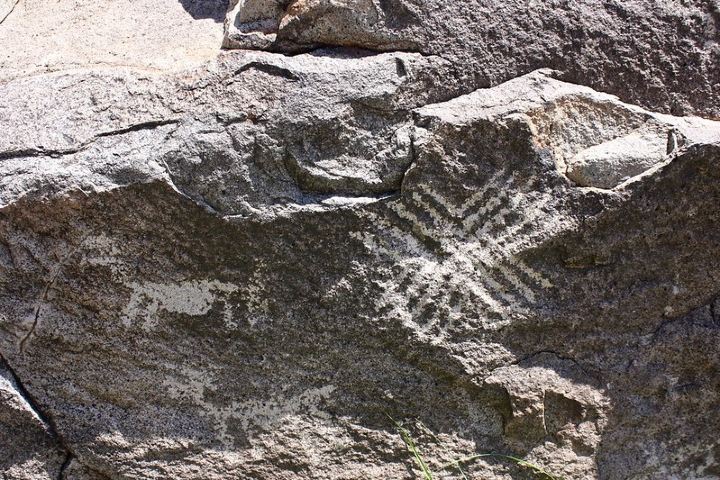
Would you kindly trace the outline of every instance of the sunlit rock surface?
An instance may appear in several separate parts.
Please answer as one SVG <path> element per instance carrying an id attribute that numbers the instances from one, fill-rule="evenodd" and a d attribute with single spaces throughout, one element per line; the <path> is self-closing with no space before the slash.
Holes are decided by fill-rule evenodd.
<path id="1" fill-rule="evenodd" d="M 394 423 L 404 423 L 437 478 L 530 479 L 538 472 L 500 456 L 482 456 L 458 465 L 456 460 L 491 453 L 522 458 L 560 479 L 711 479 L 720 476 L 720 374 L 720 229 L 720 105 L 717 99 L 717 7 L 703 1 L 650 9 L 642 2 L 570 3 L 510 2 L 301 1 L 289 2 L 239 0 L 220 6 L 199 2 L 173 5 L 213 24 L 216 51 L 202 63 L 191 53 L 185 66 L 91 66 L 84 55 L 37 71 L 32 55 L 16 54 L 0 85 L 0 475 L 8 479 L 405 479 L 422 478 Z M 0 28 L 36 28 L 18 13 L 20 1 Z M 638 22 L 666 35 L 648 36 L 624 28 Z M 680 72 L 674 66 L 682 54 L 676 44 L 695 52 Z M 180 42 L 171 26 L 152 34 Z M 220 52 L 225 7 L 225 45 L 233 50 Z M 138 29 L 150 28 L 138 11 Z"/>

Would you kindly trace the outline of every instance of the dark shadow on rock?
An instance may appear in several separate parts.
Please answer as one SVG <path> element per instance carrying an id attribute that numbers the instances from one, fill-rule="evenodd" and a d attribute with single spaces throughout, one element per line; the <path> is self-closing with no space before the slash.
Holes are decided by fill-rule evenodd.
<path id="1" fill-rule="evenodd" d="M 227 0 L 179 0 L 184 9 L 196 20 L 210 18 L 217 22 L 223 22 L 227 10 L 228 4 Z"/>

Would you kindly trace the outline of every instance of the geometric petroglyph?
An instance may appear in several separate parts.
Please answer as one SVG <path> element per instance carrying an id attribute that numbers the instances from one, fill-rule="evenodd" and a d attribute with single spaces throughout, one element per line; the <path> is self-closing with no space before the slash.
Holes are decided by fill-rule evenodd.
<path id="1" fill-rule="evenodd" d="M 552 221 L 556 226 L 563 220 L 555 209 L 548 208 L 555 196 L 536 190 L 536 178 L 519 180 L 511 173 L 499 171 L 458 206 L 427 184 L 412 185 L 412 192 L 405 192 L 401 198 L 388 204 L 386 215 L 372 214 L 372 221 L 380 227 L 376 234 L 355 233 L 375 255 L 392 264 L 385 287 L 385 300 L 380 303 L 393 311 L 387 313 L 400 318 L 420 332 L 437 337 L 461 324 L 467 329 L 469 316 L 477 318 L 476 328 L 497 328 L 514 317 L 527 315 L 542 297 L 543 290 L 552 288 L 551 282 L 518 258 L 518 254 L 534 243 Z"/>

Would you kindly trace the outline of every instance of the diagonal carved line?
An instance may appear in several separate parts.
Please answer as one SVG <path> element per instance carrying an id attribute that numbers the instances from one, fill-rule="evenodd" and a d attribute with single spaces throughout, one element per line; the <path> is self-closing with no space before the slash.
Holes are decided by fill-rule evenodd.
<path id="1" fill-rule="evenodd" d="M 489 252 L 469 251 L 468 254 L 477 262 L 492 270 L 497 270 L 496 277 L 499 277 L 500 281 L 510 285 L 520 292 L 524 299 L 529 303 L 534 303 L 536 298 L 535 293 L 531 286 L 522 281 L 511 269 L 504 265 L 501 258 Z"/>
<path id="2" fill-rule="evenodd" d="M 517 212 L 520 201 L 516 195 L 515 197 L 506 197 L 507 201 L 501 208 L 492 212 L 493 214 L 490 218 L 483 222 L 482 226 L 475 232 L 474 236 L 480 239 L 486 238 L 490 234 L 490 229 L 494 226 L 502 226 L 508 224 L 507 217 L 512 214 Z"/>
<path id="3" fill-rule="evenodd" d="M 513 256 L 512 256 L 507 259 L 507 262 L 543 287 L 544 288 L 552 288 L 553 284 L 539 273 L 528 266 L 525 263 Z"/>
<path id="4" fill-rule="evenodd" d="M 453 218 L 462 219 L 468 210 L 474 207 L 475 203 L 482 201 L 487 192 L 494 188 L 499 186 L 498 180 L 504 172 L 500 171 L 495 173 L 480 191 L 472 195 L 464 205 L 456 206 L 452 204 L 442 195 L 433 190 L 429 185 L 424 184 L 418 185 L 418 191 L 413 192 L 411 198 L 417 203 L 421 204 L 428 212 L 435 221 L 440 221 L 446 224 L 445 215 L 439 211 L 438 207 L 442 207 L 448 215 Z M 424 195 L 433 202 L 431 204 L 422 199 L 421 195 Z M 512 185 L 513 177 L 508 185 Z"/>
<path id="5" fill-rule="evenodd" d="M 492 297 L 484 284 L 476 281 L 471 281 L 466 284 L 468 291 L 474 295 L 483 303 L 483 307 L 489 311 L 503 314 L 506 309 Z"/>
<path id="6" fill-rule="evenodd" d="M 448 308 L 450 311 L 446 318 L 447 325 L 442 330 L 446 331 L 454 327 L 457 322 L 458 316 L 456 312 L 459 310 L 459 304 L 452 301 L 455 293 L 459 292 L 459 288 L 461 285 L 457 282 L 453 282 L 450 287 L 446 292 L 444 296 L 444 301 L 442 307 Z"/>
<path id="7" fill-rule="evenodd" d="M 495 196 L 486 201 L 486 203 L 477 211 L 470 215 L 463 221 L 463 225 L 468 233 L 472 232 L 473 229 L 477 228 L 482 220 L 482 217 L 494 212 L 496 207 L 503 204 L 504 201 L 510 200 L 510 203 L 514 203 L 514 199 L 519 196 L 519 192 L 512 196 L 509 196 L 509 188 L 517 184 L 517 177 L 511 175 L 508 182 L 504 185 L 494 185 L 497 187 L 504 187 L 504 189 L 499 191 Z M 525 186 L 531 185 L 535 179 L 533 177 L 524 182 Z"/>
<path id="8" fill-rule="evenodd" d="M 523 220 L 510 227 L 510 226 L 496 238 L 496 242 L 500 242 L 517 238 L 516 233 L 528 225 L 535 225 L 542 219 L 549 216 L 540 210 L 550 203 L 551 199 L 549 196 L 543 196 L 540 200 L 533 203 L 526 208 L 520 209 L 516 209 L 522 214 Z M 537 214 L 537 212 L 542 212 L 541 214 Z"/>
<path id="9" fill-rule="evenodd" d="M 474 272 L 474 276 L 478 279 L 473 283 L 481 284 L 486 292 L 489 290 L 495 293 L 497 297 L 501 298 L 507 305 L 513 305 L 518 303 L 517 299 L 510 293 L 506 292 L 504 287 L 494 279 L 491 273 L 485 268 L 485 264 L 481 262 L 472 263 L 469 258 L 466 257 L 462 260 L 468 264 L 467 271 Z M 488 304 L 498 311 L 502 312 L 506 309 L 497 301 L 493 299 Z"/>
<path id="10" fill-rule="evenodd" d="M 485 184 L 480 191 L 477 192 L 467 199 L 465 203 L 459 208 L 460 216 L 464 216 L 470 208 L 474 208 L 475 204 L 483 200 L 487 192 L 492 189 L 500 186 L 500 178 L 506 171 L 500 170 L 494 174 Z M 510 175 L 510 180 L 507 184 L 507 186 L 511 186 L 514 182 L 514 176 Z"/>
<path id="11" fill-rule="evenodd" d="M 397 262 L 399 257 L 397 253 L 391 249 L 381 244 L 381 242 L 386 243 L 386 239 L 372 239 L 372 249 L 374 253 L 380 256 L 388 256 L 392 261 Z M 410 269 L 404 268 L 399 276 L 394 276 L 391 288 L 396 291 L 398 285 L 402 284 L 410 273 Z"/>
<path id="12" fill-rule="evenodd" d="M 427 323 L 419 327 L 421 332 L 425 333 L 437 326 L 441 332 L 445 333 L 457 323 L 457 317 L 456 310 L 451 301 L 455 292 L 459 292 L 462 287 L 466 286 L 466 283 L 461 284 L 456 281 L 452 281 L 449 287 L 435 302 L 438 312 L 446 309 L 451 311 L 446 315 L 441 314 L 433 316 Z M 419 301 L 419 305 L 413 310 L 412 315 L 416 317 L 422 316 L 432 303 L 429 299 L 430 295 L 438 292 L 438 289 L 433 289 L 432 292 L 427 292 Z M 502 313 L 496 309 L 487 308 L 484 304 L 476 305 L 474 309 L 487 315 L 494 313 L 499 313 L 502 317 Z M 446 325 L 440 327 L 441 321 L 445 319 Z M 475 288 L 483 288 L 480 284 Z M 455 303 L 456 306 L 460 304 Z"/>
<path id="13" fill-rule="evenodd" d="M 499 237 L 495 238 L 485 237 L 483 240 L 487 248 L 487 254 L 495 259 L 495 263 L 499 265 L 508 264 L 516 269 L 545 288 L 549 288 L 553 285 L 538 273 L 527 266 L 522 262 L 514 258 L 511 252 L 512 243 L 501 245 L 506 240 L 517 238 L 517 232 L 528 226 L 536 225 L 543 215 L 534 215 L 525 218 L 520 222 L 504 231 Z M 534 204 L 534 209 L 538 211 L 552 201 L 548 196 L 543 196 L 540 201 Z"/>
<path id="14" fill-rule="evenodd" d="M 386 238 L 382 237 L 374 237 L 371 241 L 376 252 L 382 254 L 386 255 L 396 262 L 396 266 L 401 264 L 397 263 L 404 257 L 398 254 Z M 408 265 L 402 265 L 401 273 L 393 278 L 388 288 L 395 293 L 401 293 L 400 289 L 402 285 L 412 274 L 416 273 L 416 269 Z"/>
<path id="15" fill-rule="evenodd" d="M 432 229 L 428 228 L 425 222 L 407 209 L 404 205 L 398 203 L 392 207 L 393 211 L 402 219 L 410 223 L 414 233 L 435 243 L 439 243 L 441 240 L 436 237 Z"/>
<path id="16" fill-rule="evenodd" d="M 434 229 L 443 232 L 443 236 L 450 234 L 461 237 L 465 236 L 463 232 L 462 232 L 445 219 L 447 218 L 426 201 L 418 194 L 414 193 L 412 197 L 415 204 L 429 213 L 433 221 L 433 225 Z"/>
<path id="17" fill-rule="evenodd" d="M 508 198 L 507 191 L 503 191 L 489 199 L 485 204 L 472 214 L 466 217 L 463 221 L 463 225 L 464 229 L 468 234 L 472 234 L 473 230 L 480 224 L 484 222 L 484 217 L 495 212 L 499 209 L 503 208 Z"/>
<path id="18" fill-rule="evenodd" d="M 385 228 L 382 235 L 366 235 L 374 249 L 380 250 L 393 260 L 398 264 L 406 264 L 410 262 L 414 262 L 417 258 L 427 259 L 429 255 L 427 248 L 413 235 L 394 226 Z M 401 253 L 412 253 L 416 258 L 409 258 Z M 399 246 L 392 244 L 392 239 L 396 240 Z"/>
<path id="19" fill-rule="evenodd" d="M 422 193 L 431 199 L 437 204 L 443 207 L 450 216 L 457 218 L 461 218 L 464 212 L 463 208 L 459 208 L 448 202 L 446 198 L 440 194 L 439 194 L 427 185 L 421 184 L 419 187 L 419 192 L 414 192 L 414 194 Z"/>
<path id="20" fill-rule="evenodd" d="M 546 222 L 551 219 L 554 223 L 554 227 L 570 228 L 575 224 L 571 219 L 561 216 L 553 216 L 548 214 L 541 216 L 539 215 L 528 219 L 520 225 L 517 225 L 513 230 L 504 234 L 501 240 L 505 240 L 514 237 L 515 241 L 509 242 L 502 246 L 502 251 L 506 257 L 510 257 L 515 254 L 520 250 L 518 247 L 524 244 L 528 244 L 533 242 L 539 237 L 544 236 L 544 230 L 538 227 L 534 228 L 528 233 L 522 236 L 513 235 L 513 233 L 528 225 L 538 225 L 542 222 Z M 541 207 L 551 202 L 550 199 L 546 198 L 539 203 Z"/>
<path id="21" fill-rule="evenodd" d="M 538 284 L 544 288 L 552 288 L 552 283 L 545 278 L 538 272 L 534 270 L 518 259 L 505 247 L 499 246 L 495 240 L 487 240 L 487 249 L 482 253 L 493 259 L 496 265 L 501 265 L 507 268 L 513 268 Z"/>
<path id="22" fill-rule="evenodd" d="M 421 206 L 430 216 L 435 223 L 441 225 L 447 223 L 446 216 L 435 207 L 422 198 L 419 192 L 412 192 L 411 198 L 415 204 Z"/>
<path id="23" fill-rule="evenodd" d="M 483 225 L 476 233 L 476 237 L 485 239 L 490 243 L 498 244 L 510 238 L 516 238 L 516 233 L 529 225 L 534 225 L 543 215 L 525 215 L 530 209 L 521 207 L 522 200 L 519 196 L 509 197 L 509 201 L 510 209 L 506 206 L 498 212 L 490 219 L 486 221 Z M 506 229 L 499 234 L 494 240 L 485 237 L 489 232 L 491 226 L 499 225 L 506 222 L 506 217 L 512 213 L 521 214 L 523 219 L 512 226 L 508 224 Z M 544 196 L 537 202 L 532 204 L 532 208 L 538 211 L 552 201 L 549 197 Z"/>
<path id="24" fill-rule="evenodd" d="M 425 259 L 430 255 L 430 253 L 426 246 L 416 238 L 413 234 L 406 232 L 395 226 L 386 229 L 385 232 L 398 241 L 402 246 L 406 248 L 406 252 L 410 252 L 416 256 Z"/>

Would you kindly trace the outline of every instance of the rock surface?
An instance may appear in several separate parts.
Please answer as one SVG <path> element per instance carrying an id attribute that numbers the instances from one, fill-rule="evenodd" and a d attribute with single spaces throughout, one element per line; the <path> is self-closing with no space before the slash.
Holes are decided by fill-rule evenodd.
<path id="1" fill-rule="evenodd" d="M 437 478 L 530 479 L 544 475 L 500 455 L 525 458 L 558 479 L 720 479 L 720 275 L 720 133 L 718 87 L 717 4 L 696 1 L 647 7 L 646 2 L 466 2 L 233 0 L 227 12 L 225 46 L 251 49 L 214 53 L 215 59 L 193 69 L 88 68 L 83 52 L 51 73 L 34 71 L 34 57 L 17 55 L 0 91 L 0 479 L 293 479 L 422 478 L 393 421 L 404 424 Z M 640 59 L 630 47 L 652 53 Z M 460 464 L 456 460 L 491 453 Z"/>
<path id="2" fill-rule="evenodd" d="M 232 48 L 259 48 L 287 52 L 305 51 L 320 45 L 342 45 L 380 51 L 404 50 L 442 56 L 457 65 L 457 73 L 468 87 L 488 87 L 540 68 L 552 68 L 564 71 L 566 80 L 587 85 L 619 96 L 624 100 L 673 114 L 702 114 L 716 118 L 720 117 L 720 4 L 715 0 L 691 0 L 687 1 L 625 0 L 463 0 L 233 0 L 225 22 L 225 46 Z"/>
<path id="3" fill-rule="evenodd" d="M 58 443 L 51 426 L 41 417 L 12 371 L 3 360 L 0 365 L 0 444 L 3 448 L 0 458 L 0 470 L 4 478 L 23 479 L 46 478 L 56 478 L 61 470 L 67 454 Z"/>
<path id="4" fill-rule="evenodd" d="M 171 71 L 180 71 L 202 65 L 217 55 L 218 45 L 223 39 L 221 24 L 226 6 L 226 0 L 118 0 L 106 1 L 84 0 L 0 0 L 0 82 L 11 78 L 57 71 L 91 69 L 95 70 L 112 69 L 120 67 L 141 69 L 148 74 L 161 74 Z"/>

